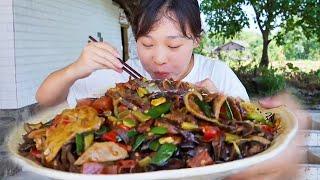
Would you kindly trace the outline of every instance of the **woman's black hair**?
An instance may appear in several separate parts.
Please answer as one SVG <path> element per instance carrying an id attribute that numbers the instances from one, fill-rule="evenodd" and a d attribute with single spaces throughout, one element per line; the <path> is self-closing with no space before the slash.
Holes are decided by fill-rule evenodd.
<path id="1" fill-rule="evenodd" d="M 136 7 L 132 21 L 132 27 L 134 35 L 136 40 L 140 37 L 145 35 L 149 33 L 152 29 L 155 24 L 164 16 L 173 20 L 174 20 L 172 16 L 173 14 L 177 20 L 182 32 L 185 37 L 190 38 L 200 38 L 202 30 L 201 25 L 200 8 L 197 0 L 140 0 L 140 4 Z M 193 36 L 187 35 L 187 28 L 189 28 Z"/>

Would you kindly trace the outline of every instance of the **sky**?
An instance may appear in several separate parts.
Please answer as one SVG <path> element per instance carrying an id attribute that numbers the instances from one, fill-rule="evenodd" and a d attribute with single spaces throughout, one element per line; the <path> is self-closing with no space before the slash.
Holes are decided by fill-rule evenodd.
<path id="1" fill-rule="evenodd" d="M 249 28 L 245 28 L 245 31 L 251 31 L 261 34 L 260 29 L 259 31 L 258 25 L 254 23 L 255 14 L 253 8 L 250 6 L 244 6 L 242 7 L 247 14 L 248 14 L 250 26 Z"/>

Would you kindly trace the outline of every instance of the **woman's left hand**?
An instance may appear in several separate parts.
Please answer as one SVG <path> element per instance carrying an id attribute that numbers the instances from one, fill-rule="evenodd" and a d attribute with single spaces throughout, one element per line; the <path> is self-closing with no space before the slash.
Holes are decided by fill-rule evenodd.
<path id="1" fill-rule="evenodd" d="M 269 160 L 262 163 L 249 168 L 228 178 L 233 180 L 238 179 L 293 179 L 297 178 L 298 172 L 298 163 L 304 156 L 297 146 L 303 139 L 299 139 L 296 135 L 296 137 L 284 151 L 275 157 Z M 309 116 L 305 111 L 301 110 L 300 106 L 295 98 L 290 95 L 286 93 L 282 93 L 282 94 L 275 96 L 263 99 L 259 101 L 260 105 L 265 108 L 273 108 L 278 107 L 283 105 L 287 107 L 293 114 L 297 118 L 300 129 L 304 129 L 309 127 Z"/>
<path id="2" fill-rule="evenodd" d="M 218 90 L 212 81 L 208 78 L 205 79 L 196 83 L 195 85 L 198 87 L 207 89 L 210 93 L 213 93 L 218 91 Z"/>

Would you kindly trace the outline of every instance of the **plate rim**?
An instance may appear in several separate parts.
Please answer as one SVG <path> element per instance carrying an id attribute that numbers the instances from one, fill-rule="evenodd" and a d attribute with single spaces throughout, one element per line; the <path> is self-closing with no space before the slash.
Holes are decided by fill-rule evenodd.
<path id="1" fill-rule="evenodd" d="M 24 169 L 37 174 L 48 177 L 52 178 L 61 179 L 74 179 L 95 178 L 99 179 L 110 178 L 124 179 L 128 178 L 133 179 L 171 179 L 192 177 L 210 175 L 208 174 L 222 173 L 234 170 L 233 171 L 237 172 L 243 170 L 243 169 L 273 158 L 282 152 L 289 144 L 294 138 L 297 133 L 298 129 L 298 120 L 288 108 L 284 106 L 276 107 L 272 109 L 278 111 L 285 111 L 287 115 L 292 116 L 289 118 L 292 124 L 292 129 L 285 129 L 289 132 L 281 135 L 285 135 L 283 142 L 273 149 L 270 149 L 256 155 L 246 158 L 229 162 L 219 164 L 215 164 L 201 167 L 192 168 L 188 168 L 168 170 L 162 170 L 149 172 L 126 174 L 118 174 L 110 175 L 102 174 L 98 175 L 94 174 L 85 174 L 66 172 L 43 167 L 37 164 L 31 160 L 24 157 L 17 153 L 16 154 L 16 150 L 13 150 L 9 143 L 15 135 L 23 123 L 33 121 L 29 119 L 21 123 L 17 126 L 11 129 L 9 135 L 6 139 L 6 146 L 8 150 L 10 158 L 16 163 Z M 236 169 L 233 167 L 237 167 Z"/>

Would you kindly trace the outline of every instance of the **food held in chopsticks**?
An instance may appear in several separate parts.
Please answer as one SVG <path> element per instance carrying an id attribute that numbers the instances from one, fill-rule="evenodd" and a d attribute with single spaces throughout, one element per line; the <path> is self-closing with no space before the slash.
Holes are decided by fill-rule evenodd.
<path id="1" fill-rule="evenodd" d="M 203 89 L 196 88 L 191 84 L 185 82 L 168 80 L 156 80 L 134 79 L 124 83 L 120 83 L 106 92 L 104 96 L 97 99 L 86 99 L 79 101 L 75 109 L 67 109 L 47 123 L 25 124 L 26 133 L 23 137 L 24 141 L 19 148 L 20 154 L 31 159 L 43 166 L 64 171 L 91 174 L 114 174 L 144 172 L 169 169 L 191 168 L 216 164 L 242 159 L 263 152 L 269 147 L 280 132 L 281 121 L 275 114 L 261 112 L 257 106 L 249 102 L 245 102 L 240 99 L 229 97 L 219 93 L 210 93 Z"/>

